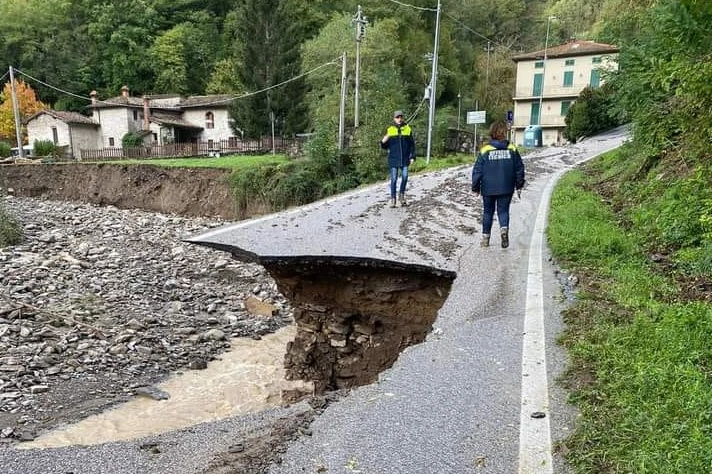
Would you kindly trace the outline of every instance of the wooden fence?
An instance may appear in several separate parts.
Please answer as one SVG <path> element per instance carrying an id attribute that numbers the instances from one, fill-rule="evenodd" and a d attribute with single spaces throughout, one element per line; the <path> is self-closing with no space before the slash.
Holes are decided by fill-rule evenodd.
<path id="1" fill-rule="evenodd" d="M 218 156 L 232 154 L 266 154 L 274 151 L 278 153 L 286 153 L 292 156 L 299 154 L 305 139 L 301 138 L 292 139 L 275 137 L 273 144 L 271 136 L 256 140 L 247 140 L 233 139 L 214 141 L 201 141 L 190 143 L 180 143 L 164 145 L 151 145 L 129 148 L 118 148 L 86 149 L 80 150 L 81 160 L 109 160 L 132 159 L 145 159 L 200 156 Z"/>

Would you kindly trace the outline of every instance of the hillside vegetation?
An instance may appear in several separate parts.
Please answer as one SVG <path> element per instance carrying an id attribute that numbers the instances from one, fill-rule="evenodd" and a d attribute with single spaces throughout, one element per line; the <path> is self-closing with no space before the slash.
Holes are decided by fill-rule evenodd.
<path id="1" fill-rule="evenodd" d="M 566 312 L 567 331 L 562 339 L 572 359 L 566 382 L 581 416 L 576 432 L 563 448 L 576 473 L 637 473 L 684 474 L 708 472 L 712 469 L 712 345 L 712 201 L 712 164 L 708 137 L 712 135 L 710 66 L 712 12 L 706 4 L 693 0 L 646 1 L 618 16 L 606 29 L 612 34 L 618 32 L 622 41 L 621 71 L 614 79 L 618 112 L 632 123 L 634 136 L 629 144 L 564 177 L 553 195 L 548 236 L 551 249 L 562 265 L 580 279 L 577 303 Z"/>

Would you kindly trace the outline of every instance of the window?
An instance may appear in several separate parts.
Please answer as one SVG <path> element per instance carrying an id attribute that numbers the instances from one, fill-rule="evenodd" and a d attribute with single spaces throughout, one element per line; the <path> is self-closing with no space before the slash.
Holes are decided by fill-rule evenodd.
<path id="1" fill-rule="evenodd" d="M 602 62 L 602 58 L 600 57 L 593 57 L 592 59 L 592 63 L 595 64 L 600 64 Z"/>
<path id="2" fill-rule="evenodd" d="M 543 68 L 544 66 L 544 62 L 542 61 L 537 61 L 534 63 L 534 67 L 537 69 Z"/>
<path id="3" fill-rule="evenodd" d="M 574 72 L 572 71 L 565 71 L 564 73 L 563 82 L 563 86 L 566 87 L 572 87 L 573 85 L 573 78 Z"/>
<path id="4" fill-rule="evenodd" d="M 534 96 L 538 96 L 542 95 L 543 75 L 542 73 L 538 73 L 534 75 L 533 90 L 532 95 Z"/>
<path id="5" fill-rule="evenodd" d="M 575 60 L 573 59 L 568 59 L 566 60 L 565 61 L 565 66 L 574 66 L 575 62 Z"/>
<path id="6" fill-rule="evenodd" d="M 115 146 L 114 139 L 113 137 L 109 137 L 109 145 L 110 147 L 114 147 Z"/>
<path id="7" fill-rule="evenodd" d="M 208 129 L 213 129 L 214 127 L 214 116 L 212 112 L 207 112 L 205 115 L 205 128 Z"/>
<path id="8" fill-rule="evenodd" d="M 571 101 L 562 101 L 561 104 L 561 116 L 566 116 L 571 105 Z"/>
<path id="9" fill-rule="evenodd" d="M 596 88 L 600 86 L 600 70 L 596 69 L 595 69 L 591 71 L 590 80 L 589 84 L 591 88 Z"/>
<path id="10" fill-rule="evenodd" d="M 534 101 L 531 105 L 530 118 L 530 124 L 540 124 L 540 112 L 539 103 Z"/>
<path id="11" fill-rule="evenodd" d="M 55 127 L 50 128 L 52 129 L 53 142 L 56 146 L 58 143 L 58 135 L 57 128 Z"/>
<path id="12" fill-rule="evenodd" d="M 133 120 L 136 121 L 138 120 L 138 111 L 134 109 L 133 112 Z"/>

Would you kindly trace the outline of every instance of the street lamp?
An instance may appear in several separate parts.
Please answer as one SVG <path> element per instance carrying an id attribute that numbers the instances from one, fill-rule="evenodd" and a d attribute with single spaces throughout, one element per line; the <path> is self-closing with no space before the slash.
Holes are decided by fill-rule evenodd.
<path id="1" fill-rule="evenodd" d="M 457 97 L 458 99 L 458 109 L 457 122 L 457 126 L 458 132 L 460 129 L 461 109 L 461 94 L 459 90 Z"/>
<path id="2" fill-rule="evenodd" d="M 540 94 L 539 103 L 539 114 L 538 121 L 540 126 L 542 125 L 543 105 L 542 106 L 545 83 L 546 66 L 547 56 L 548 43 L 549 39 L 550 25 L 551 21 L 557 18 L 554 16 L 549 16 L 547 20 L 547 24 L 545 44 L 543 61 L 542 74 L 542 78 Z"/>

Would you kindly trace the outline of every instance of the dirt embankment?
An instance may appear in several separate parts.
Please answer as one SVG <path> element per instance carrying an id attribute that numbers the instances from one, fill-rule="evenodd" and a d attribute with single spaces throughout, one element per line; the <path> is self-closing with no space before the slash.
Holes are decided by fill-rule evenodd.
<path id="1" fill-rule="evenodd" d="M 0 166 L 0 187 L 3 193 L 10 188 L 15 195 L 57 200 L 79 201 L 112 206 L 125 209 L 141 209 L 170 214 L 193 216 L 218 216 L 231 220 L 243 219 L 249 216 L 250 212 L 238 210 L 228 181 L 231 170 L 210 168 L 166 168 L 148 165 L 84 164 L 23 164 Z"/>

